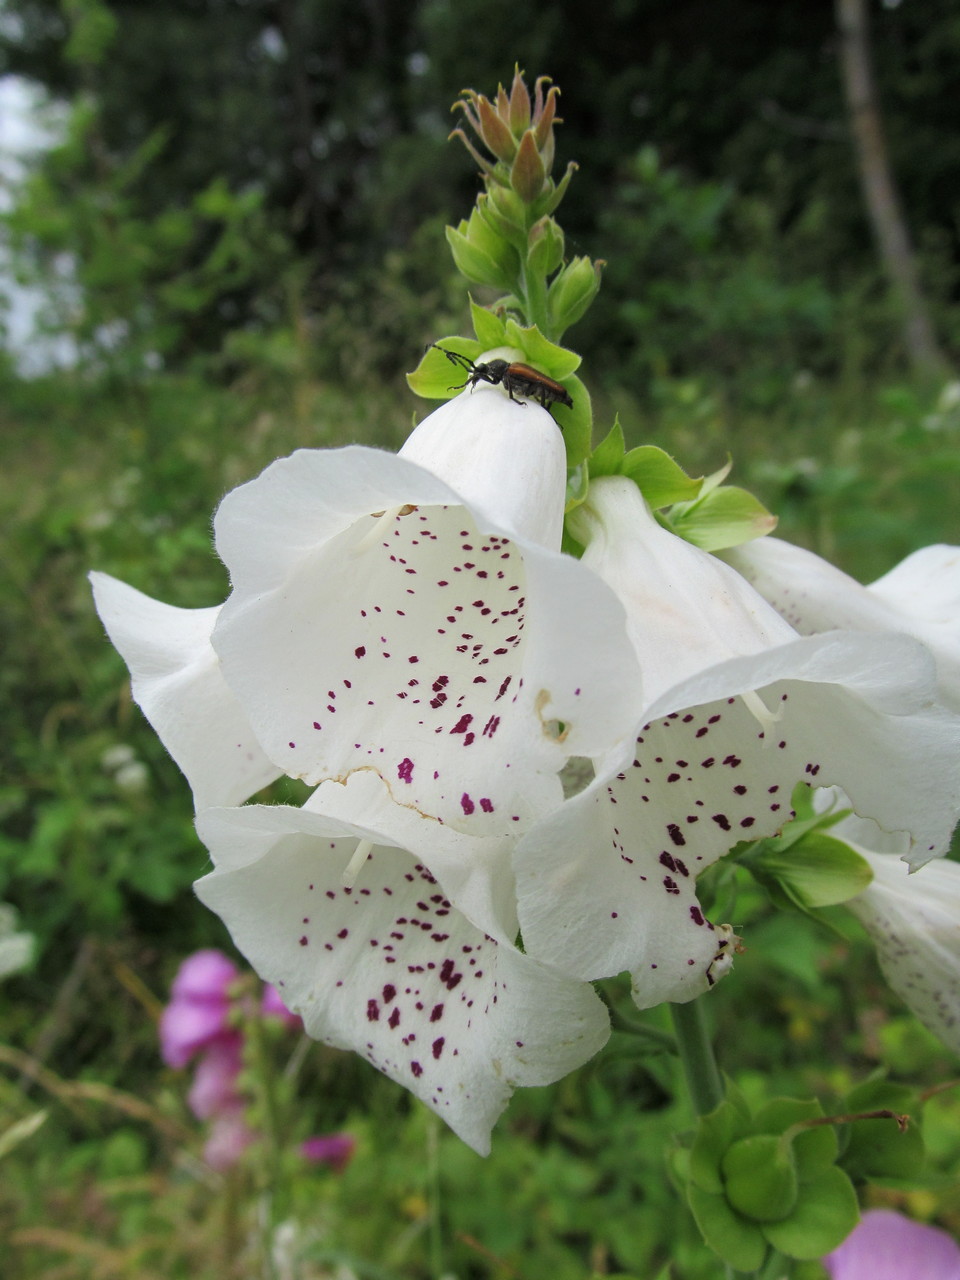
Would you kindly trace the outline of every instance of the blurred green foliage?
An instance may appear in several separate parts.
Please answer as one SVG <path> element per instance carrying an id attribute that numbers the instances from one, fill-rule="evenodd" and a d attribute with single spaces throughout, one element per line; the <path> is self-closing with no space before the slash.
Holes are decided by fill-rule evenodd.
<path id="1" fill-rule="evenodd" d="M 84 574 L 96 567 L 182 607 L 217 604 L 228 585 L 211 549 L 210 516 L 221 495 L 294 447 L 362 443 L 395 449 L 420 411 L 401 378 L 438 334 L 467 331 L 466 293 L 447 261 L 442 228 L 470 209 L 476 175 L 447 137 L 446 106 L 466 84 L 488 92 L 520 65 L 551 73 L 566 92 L 558 157 L 582 163 L 564 208 L 571 252 L 601 253 L 609 264 L 591 325 L 574 330 L 601 437 L 619 415 L 628 448 L 656 443 L 696 476 L 735 460 L 734 478 L 781 516 L 781 530 L 868 581 L 925 541 L 960 542 L 960 385 L 914 386 L 901 375 L 899 340 L 865 230 L 833 59 L 831 5 L 729 0 L 618 0 L 594 20 L 573 0 L 346 4 L 343 0 L 8 0 L 0 27 L 0 68 L 35 76 L 70 104 L 66 137 L 35 168 L 3 222 L 24 279 L 47 280 L 49 330 L 75 340 L 77 368 L 24 381 L 0 355 L 0 637 L 0 892 L 39 940 L 35 967 L 0 986 L 0 1066 L 0 1136 L 21 1122 L 0 1169 L 0 1271 L 5 1279 L 235 1280 L 265 1273 L 255 1160 L 223 1179 L 202 1165 L 183 1078 L 160 1067 L 154 1018 L 181 958 L 201 945 L 229 946 L 220 924 L 194 901 L 189 884 L 206 870 L 185 783 L 130 700 L 126 673 L 94 614 Z M 288 1274 L 300 1280 L 500 1280 L 629 1275 L 645 1280 L 716 1280 L 717 1271 L 676 1193 L 665 1146 L 690 1121 L 673 1059 L 620 1029 L 602 1056 L 553 1088 L 519 1093 L 483 1162 L 362 1061 L 315 1046 L 299 1071 L 300 1116 L 285 1153 L 291 1192 Z M 886 992 L 867 943 L 852 924 L 833 934 L 737 882 L 723 886 L 723 902 L 748 946 L 709 1002 L 722 1062 L 754 1110 L 772 1095 L 819 1095 L 828 1112 L 872 1075 L 931 1091 L 957 1064 Z M 957 351 L 957 209 L 960 138 L 950 115 L 960 66 L 960 23 L 950 0 L 907 1 L 876 14 L 874 48 L 894 157 L 943 337 Z M 925 1100 L 926 1173 L 919 1192 L 888 1185 L 868 1197 L 960 1232 L 960 1098 L 946 1090 Z M 333 1127 L 357 1134 L 359 1153 L 341 1177 L 297 1163 L 295 1139 Z M 620 984 L 608 983 L 610 1003 L 631 1009 Z"/>

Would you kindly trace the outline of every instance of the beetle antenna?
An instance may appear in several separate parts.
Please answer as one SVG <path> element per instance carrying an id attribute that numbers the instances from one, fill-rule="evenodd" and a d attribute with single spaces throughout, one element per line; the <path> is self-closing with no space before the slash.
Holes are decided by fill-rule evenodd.
<path id="1" fill-rule="evenodd" d="M 472 373 L 475 367 L 474 362 L 464 355 L 449 350 L 432 342 L 429 346 L 441 351 L 451 362 Z"/>

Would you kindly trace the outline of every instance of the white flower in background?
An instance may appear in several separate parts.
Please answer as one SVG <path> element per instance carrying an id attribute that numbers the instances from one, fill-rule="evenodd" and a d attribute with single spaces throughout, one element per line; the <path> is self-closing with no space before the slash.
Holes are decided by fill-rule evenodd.
<path id="1" fill-rule="evenodd" d="M 215 520 L 217 549 L 231 573 L 232 593 L 221 609 L 179 610 L 159 603 L 102 574 L 92 574 L 98 611 L 132 672 L 134 695 L 193 786 L 197 807 L 239 803 L 281 773 L 315 784 L 373 770 L 399 805 L 467 833 L 514 831 L 561 800 L 557 775 L 569 757 L 601 754 L 630 732 L 639 702 L 637 674 L 619 600 L 589 569 L 559 552 L 565 485 L 563 441 L 549 414 L 533 403 L 513 403 L 493 387 L 479 387 L 443 405 L 416 429 L 398 456 L 367 448 L 299 451 L 226 497 Z"/>
<path id="2" fill-rule="evenodd" d="M 302 1017 L 308 1034 L 331 1045 L 356 1051 L 431 1107 L 463 1140 L 483 1155 L 489 1150 L 491 1128 L 516 1086 L 551 1083 L 601 1049 L 609 1033 L 606 1010 L 590 986 L 558 975 L 515 949 L 516 915 L 510 887 L 510 839 L 452 835 L 447 846 L 454 880 L 482 927 L 458 910 L 423 860 L 378 831 L 378 819 L 388 813 L 392 833 L 397 830 L 395 807 L 378 777 L 353 773 L 346 786 L 324 782 L 302 808 L 252 805 L 208 810 L 198 816 L 197 826 L 216 868 L 196 885 L 201 900 L 223 918 L 236 943 L 264 979 L 275 984 L 288 1008 Z M 426 821 L 408 810 L 405 819 L 413 847 Z M 360 847 L 366 852 L 360 870 L 344 878 Z"/>
<path id="3" fill-rule="evenodd" d="M 940 687 L 949 707 L 960 712 L 960 546 L 932 545 L 913 553 L 877 581 L 866 587 L 814 553 L 775 538 L 765 537 L 724 552 L 723 559 L 737 569 L 800 634 L 808 635 L 835 629 L 870 632 L 897 632 L 915 637 L 927 644 L 935 659 Z"/>
<path id="4" fill-rule="evenodd" d="M 907 865 L 892 852 L 877 853 L 848 839 L 851 846 L 868 862 L 874 877 L 868 888 L 844 904 L 861 922 L 876 946 L 881 969 L 888 983 L 924 1025 L 956 1053 L 960 1055 L 960 863 L 940 859 L 911 874 Z M 831 834 L 846 839 L 844 821 L 831 829 Z"/>
<path id="5" fill-rule="evenodd" d="M 737 843 L 775 834 L 792 815 L 790 796 L 796 782 L 843 786 L 854 808 L 889 830 L 910 832 L 911 859 L 917 865 L 945 852 L 960 800 L 960 720 L 937 704 L 932 660 L 924 646 L 902 635 L 833 633 L 803 639 L 730 567 L 662 529 L 648 512 L 636 487 L 624 478 L 595 481 L 574 533 L 587 548 L 583 559 L 622 597 L 641 670 L 646 705 L 636 723 L 635 746 L 626 759 L 613 753 L 596 762 L 597 778 L 558 812 L 544 818 L 520 840 L 516 854 L 520 920 L 526 952 L 574 978 L 592 979 L 630 970 L 638 1006 L 693 999 L 730 964 L 730 937 L 706 921 L 696 897 L 696 877 Z"/>

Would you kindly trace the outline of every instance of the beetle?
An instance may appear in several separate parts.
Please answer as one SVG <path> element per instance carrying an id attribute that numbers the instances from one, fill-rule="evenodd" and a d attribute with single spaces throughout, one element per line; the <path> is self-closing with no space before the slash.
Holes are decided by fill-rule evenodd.
<path id="1" fill-rule="evenodd" d="M 469 375 L 464 383 L 450 388 L 452 390 L 475 385 L 481 381 L 496 385 L 502 385 L 508 393 L 510 399 L 518 403 L 516 396 L 521 395 L 535 400 L 549 411 L 549 405 L 557 402 L 573 409 L 572 399 L 564 386 L 540 371 L 524 363 L 512 362 L 499 358 L 483 363 L 476 363 L 462 354 L 448 350 L 435 344 L 431 344 L 453 363 L 466 370 Z"/>

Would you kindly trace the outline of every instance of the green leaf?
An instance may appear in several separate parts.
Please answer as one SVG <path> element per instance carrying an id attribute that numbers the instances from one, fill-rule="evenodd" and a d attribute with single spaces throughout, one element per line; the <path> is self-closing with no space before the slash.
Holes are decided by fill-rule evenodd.
<path id="1" fill-rule="evenodd" d="M 635 447 L 625 455 L 620 472 L 635 482 L 640 489 L 648 505 L 654 510 L 676 503 L 696 498 L 701 489 L 702 479 L 689 477 L 673 458 L 657 446 L 646 445 Z"/>
<path id="2" fill-rule="evenodd" d="M 773 1246 L 788 1257 L 806 1260 L 821 1258 L 838 1246 L 851 1232 L 859 1220 L 858 1202 L 852 1183 L 842 1169 L 831 1167 L 823 1172 L 815 1181 L 802 1185 L 797 1205 L 789 1218 L 782 1222 L 765 1224 L 762 1231 Z"/>
<path id="3" fill-rule="evenodd" d="M 724 486 L 708 492 L 694 503 L 684 503 L 673 507 L 667 515 L 668 526 L 679 536 L 706 551 L 715 551 L 739 545 L 769 533 L 776 527 L 777 519 L 749 492 L 734 486 Z"/>
<path id="4" fill-rule="evenodd" d="M 755 1271 L 761 1264 L 766 1252 L 764 1236 L 760 1226 L 740 1218 L 721 1195 L 711 1195 L 691 1182 L 687 1192 L 691 1212 L 706 1243 L 725 1261 L 737 1270 L 747 1272 Z"/>
<path id="5" fill-rule="evenodd" d="M 749 868 L 760 878 L 774 880 L 795 904 L 805 910 L 837 905 L 857 896 L 867 888 L 873 879 L 873 872 L 864 858 L 843 841 L 815 829 L 784 848 L 778 848 L 776 841 L 762 841 L 755 856 L 748 860 Z"/>
<path id="6" fill-rule="evenodd" d="M 457 383 L 464 380 L 466 373 L 458 379 L 457 368 L 438 347 L 443 347 L 473 360 L 480 354 L 482 349 L 478 341 L 457 336 L 441 338 L 437 345 L 429 347 L 422 358 L 416 370 L 406 375 L 408 385 L 414 393 L 429 399 L 447 400 L 458 393 Z"/>

